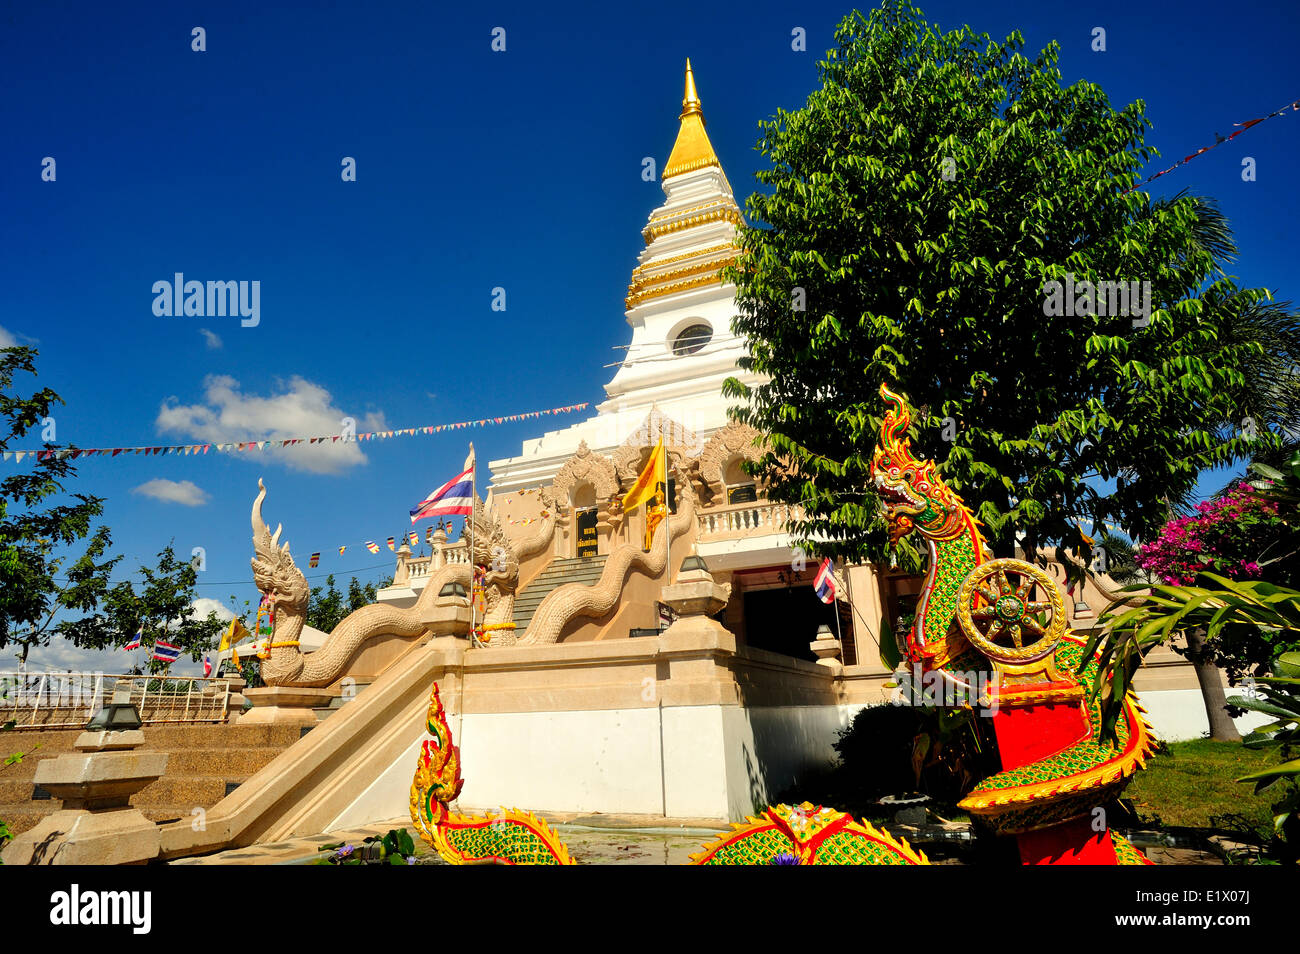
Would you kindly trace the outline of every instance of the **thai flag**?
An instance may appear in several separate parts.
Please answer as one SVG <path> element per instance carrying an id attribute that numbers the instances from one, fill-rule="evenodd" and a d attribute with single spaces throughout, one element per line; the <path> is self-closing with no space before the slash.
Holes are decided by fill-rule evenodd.
<path id="1" fill-rule="evenodd" d="M 472 511 L 472 480 L 473 468 L 472 466 L 436 490 L 410 511 L 412 524 L 435 515 L 470 515 Z"/>
<path id="2" fill-rule="evenodd" d="M 155 644 L 151 659 L 172 663 L 176 662 L 179 658 L 182 652 L 181 648 L 165 642 L 160 641 Z"/>
<path id="3" fill-rule="evenodd" d="M 205 654 L 203 663 L 204 667 L 204 678 L 209 677 L 211 674 L 213 666 L 209 655 Z"/>
<path id="4" fill-rule="evenodd" d="M 125 651 L 131 651 L 137 649 L 141 646 L 143 631 L 141 627 L 128 643 L 123 647 Z"/>
<path id="5" fill-rule="evenodd" d="M 830 604 L 836 600 L 836 587 L 833 575 L 833 562 L 828 557 L 822 561 L 813 583 L 817 595 L 823 603 Z"/>

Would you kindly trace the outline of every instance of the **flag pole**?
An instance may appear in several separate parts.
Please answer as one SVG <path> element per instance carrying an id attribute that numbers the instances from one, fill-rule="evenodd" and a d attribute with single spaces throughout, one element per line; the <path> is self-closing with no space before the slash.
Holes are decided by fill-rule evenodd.
<path id="1" fill-rule="evenodd" d="M 471 503 L 469 519 L 470 528 L 469 549 L 469 561 L 471 572 L 470 600 L 471 604 L 471 622 L 470 631 L 471 645 L 478 646 L 476 613 L 477 603 L 476 595 L 477 567 L 474 554 L 474 512 L 477 503 L 476 480 L 477 461 L 472 442 L 469 444 L 472 463 L 471 470 Z"/>
<path id="2" fill-rule="evenodd" d="M 662 472 L 664 477 L 664 497 L 662 505 L 664 510 L 662 523 L 665 527 L 666 550 L 663 587 L 668 585 L 669 564 L 671 560 L 671 538 L 669 525 L 669 516 L 671 508 L 668 498 L 669 494 L 668 487 L 669 477 L 667 463 L 667 451 L 666 444 L 662 444 L 662 430 L 661 432 L 661 440 L 663 460 Z"/>

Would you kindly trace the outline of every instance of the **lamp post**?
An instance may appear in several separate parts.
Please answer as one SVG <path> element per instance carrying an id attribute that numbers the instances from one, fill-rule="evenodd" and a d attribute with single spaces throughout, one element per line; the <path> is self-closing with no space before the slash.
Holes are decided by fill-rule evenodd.
<path id="1" fill-rule="evenodd" d="M 42 761 L 37 768 L 34 781 L 64 803 L 62 808 L 13 840 L 3 853 L 4 864 L 100 865 L 142 863 L 156 857 L 161 845 L 158 827 L 129 803 L 132 796 L 164 774 L 168 758 L 165 752 L 136 751 L 145 741 L 139 712 L 130 699 L 130 689 L 116 690 L 109 705 L 92 717 L 74 743 L 75 752 Z"/>

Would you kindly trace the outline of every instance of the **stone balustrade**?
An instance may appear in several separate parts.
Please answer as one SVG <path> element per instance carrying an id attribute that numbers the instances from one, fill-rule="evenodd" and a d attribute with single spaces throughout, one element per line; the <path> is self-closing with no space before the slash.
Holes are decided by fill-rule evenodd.
<path id="1" fill-rule="evenodd" d="M 700 534 L 699 539 L 703 541 L 733 538 L 756 534 L 774 534 L 783 532 L 790 517 L 791 509 L 790 505 L 763 501 L 731 504 L 699 511 Z"/>
<path id="2" fill-rule="evenodd" d="M 470 560 L 467 540 L 462 539 L 453 543 L 440 545 L 435 542 L 433 555 L 427 556 L 405 558 L 406 580 L 426 578 L 448 564 L 468 564 Z M 404 558 L 399 552 L 398 565 L 398 575 L 400 576 Z"/>

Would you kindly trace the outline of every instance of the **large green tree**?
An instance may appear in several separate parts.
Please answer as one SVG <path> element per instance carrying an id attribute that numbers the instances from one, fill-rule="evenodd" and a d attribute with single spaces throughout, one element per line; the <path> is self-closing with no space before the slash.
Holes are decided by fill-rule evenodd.
<path id="1" fill-rule="evenodd" d="M 770 451 L 755 465 L 774 499 L 800 504 L 807 517 L 792 529 L 822 551 L 852 559 L 879 558 L 885 542 L 868 471 L 883 408 L 876 389 L 884 381 L 907 394 L 919 411 L 913 449 L 940 462 L 941 473 L 981 517 L 996 553 L 1010 556 L 1019 530 L 1030 549 L 1056 544 L 1090 563 L 1090 545 L 1078 527 L 1111 520 L 1139 538 L 1151 538 L 1205 470 L 1277 445 L 1287 419 L 1274 401 L 1242 402 L 1265 351 L 1247 319 L 1265 314 L 1267 328 L 1300 342 L 1293 316 L 1267 308 L 1268 292 L 1237 287 L 1223 272 L 1233 252 L 1226 225 L 1211 202 L 1184 194 L 1154 202 L 1138 188 L 1153 150 L 1143 143 L 1148 124 L 1141 102 L 1116 110 L 1094 83 L 1062 85 L 1055 43 L 1030 60 L 1019 32 L 998 43 L 967 28 L 942 33 L 906 2 L 892 2 L 868 16 L 854 12 L 841 23 L 805 106 L 762 123 L 758 149 L 771 165 L 757 174 L 764 188 L 749 197 L 740 258 L 728 274 L 738 287 L 736 329 L 750 344 L 741 368 L 761 375 L 758 385 L 729 381 L 725 392 L 744 401 L 732 414 L 770 436 Z M 1127 314 L 1102 313 L 1081 293 L 1071 314 L 1056 314 L 1049 283 L 1150 282 L 1149 310 L 1134 302 Z"/>
<path id="2" fill-rule="evenodd" d="M 56 631 L 78 645 L 108 648 L 123 645 L 138 631 L 143 631 L 143 646 L 147 651 L 160 640 L 178 647 L 196 661 L 206 652 L 215 648 L 225 624 L 212 611 L 201 617 L 193 605 L 197 597 L 197 571 L 193 563 L 177 557 L 170 542 L 158 555 L 156 567 L 141 565 L 138 570 L 139 582 L 123 581 L 111 587 L 102 597 L 100 611 L 92 615 L 60 623 Z M 152 669 L 166 668 L 162 662 L 154 662 Z"/>
<path id="3" fill-rule="evenodd" d="M 92 527 L 102 512 L 103 498 L 82 494 L 65 494 L 64 483 L 76 475 L 69 455 L 46 443 L 47 453 L 17 463 L 20 469 L 0 479 L 0 648 L 17 643 L 19 656 L 24 663 L 32 647 L 48 645 L 66 614 L 90 612 L 107 593 L 109 573 L 119 559 L 105 556 L 111 538 L 107 526 Z M 63 401 L 47 387 L 30 394 L 18 394 L 15 382 L 20 372 L 35 376 L 37 351 L 23 347 L 0 348 L 0 451 L 12 451 L 23 438 L 49 418 L 51 410 Z M 72 550 L 85 547 L 78 556 Z M 62 495 L 63 503 L 52 502 Z"/>
<path id="4" fill-rule="evenodd" d="M 376 602 L 378 589 L 388 583 L 380 584 L 372 582 L 361 584 L 356 577 L 351 577 L 346 598 L 336 587 L 334 575 L 330 574 L 326 579 L 324 587 L 313 587 L 310 593 L 306 617 L 306 624 L 328 634 L 350 613 L 362 607 Z"/>

